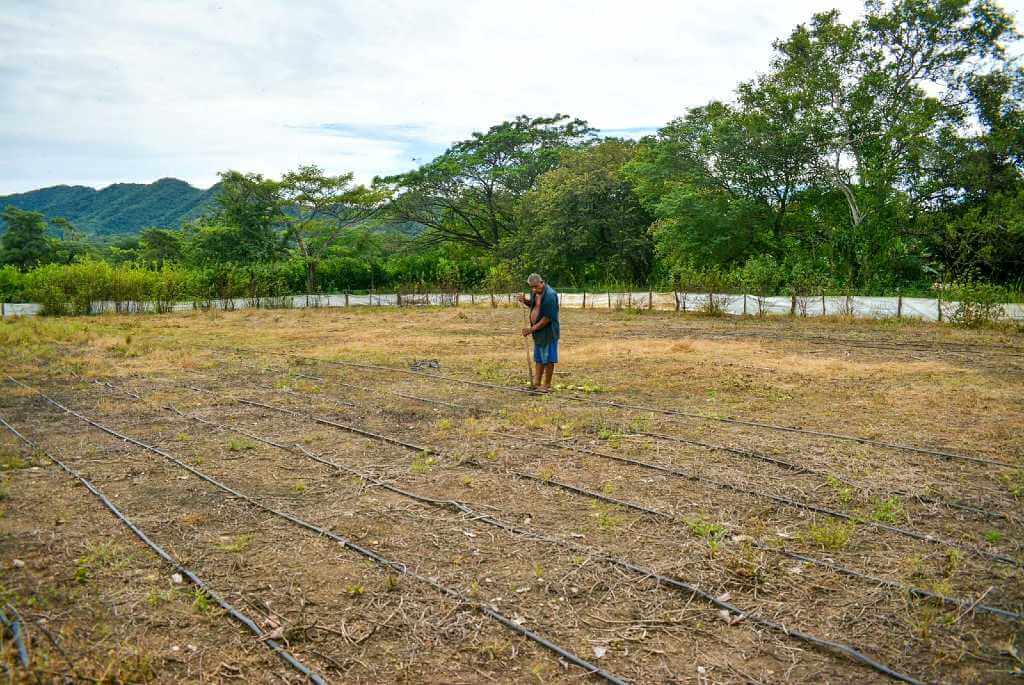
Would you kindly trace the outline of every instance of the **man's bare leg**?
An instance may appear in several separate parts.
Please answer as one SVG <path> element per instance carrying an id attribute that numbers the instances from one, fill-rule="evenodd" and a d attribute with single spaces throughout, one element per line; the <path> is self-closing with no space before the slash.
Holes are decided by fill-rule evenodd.
<path id="1" fill-rule="evenodd" d="M 532 384 L 533 388 L 539 388 L 541 385 L 545 367 L 546 366 L 535 362 L 534 367 L 534 373 L 535 377 L 532 380 Z"/>
<path id="2" fill-rule="evenodd" d="M 541 387 L 545 391 L 550 391 L 555 363 L 543 365 L 543 383 Z"/>

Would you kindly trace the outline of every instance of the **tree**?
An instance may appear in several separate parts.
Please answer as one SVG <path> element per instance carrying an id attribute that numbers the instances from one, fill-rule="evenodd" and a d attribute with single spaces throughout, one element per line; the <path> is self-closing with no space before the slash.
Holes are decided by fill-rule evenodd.
<path id="1" fill-rule="evenodd" d="M 238 240 L 237 245 L 228 252 L 231 261 L 243 263 L 272 261 L 283 252 L 283 244 L 281 232 L 285 224 L 279 184 L 258 174 L 230 170 L 220 173 L 221 188 L 216 200 L 216 208 L 195 226 L 197 230 L 204 227 L 214 227 L 227 228 L 232 240 Z M 223 256 L 226 251 L 218 250 Z"/>
<path id="2" fill-rule="evenodd" d="M 723 265 L 742 262 L 748 255 L 781 250 L 797 192 L 806 182 L 807 144 L 791 121 L 792 115 L 781 102 L 770 103 L 780 111 L 770 111 L 767 102 L 769 96 L 747 88 L 739 106 L 715 102 L 694 109 L 662 128 L 655 137 L 645 139 L 634 160 L 625 167 L 645 205 L 658 219 L 654 231 L 661 255 L 673 266 L 709 263 Z"/>
<path id="3" fill-rule="evenodd" d="M 522 229 L 510 239 L 515 243 L 507 251 L 521 251 L 526 262 L 551 278 L 577 285 L 600 280 L 621 280 L 630 283 L 647 283 L 653 264 L 653 245 L 649 231 L 652 217 L 642 206 L 630 182 L 622 173 L 622 167 L 631 160 L 637 145 L 628 141 L 609 139 L 593 146 L 566 150 L 561 155 L 560 164 L 540 177 L 536 187 L 523 198 Z"/>
<path id="4" fill-rule="evenodd" d="M 182 255 L 182 232 L 152 227 L 143 229 L 140 235 L 141 255 L 142 259 L 155 265 L 162 269 L 165 263 L 179 261 Z"/>
<path id="5" fill-rule="evenodd" d="M 52 246 L 46 235 L 47 225 L 44 215 L 38 212 L 21 210 L 9 204 L 0 215 L 6 225 L 6 230 L 0 238 L 0 258 L 4 263 L 14 265 L 23 271 L 48 262 L 52 254 Z"/>
<path id="6" fill-rule="evenodd" d="M 330 177 L 316 165 L 304 165 L 284 175 L 278 186 L 278 190 L 288 237 L 295 244 L 305 263 L 307 292 L 317 292 L 317 267 L 324 257 L 345 235 L 346 229 L 364 223 L 377 213 L 386 197 L 386 191 L 354 184 L 352 172 Z"/>
<path id="7" fill-rule="evenodd" d="M 395 196 L 389 210 L 398 220 L 415 222 L 430 228 L 429 237 L 438 240 L 450 240 L 489 250 L 497 249 L 503 238 L 518 231 L 518 203 L 525 193 L 534 188 L 539 177 L 556 166 L 562 149 L 586 142 L 592 138 L 593 131 L 585 121 L 558 114 L 551 117 L 520 116 L 492 127 L 485 133 L 474 133 L 471 138 L 455 144 L 439 157 L 412 172 L 377 180 L 378 185 L 389 188 Z"/>

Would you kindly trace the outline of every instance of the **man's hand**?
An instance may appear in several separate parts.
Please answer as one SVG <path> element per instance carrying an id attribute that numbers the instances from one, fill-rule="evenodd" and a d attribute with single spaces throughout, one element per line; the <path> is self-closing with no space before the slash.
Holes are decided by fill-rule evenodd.
<path id="1" fill-rule="evenodd" d="M 523 328 L 522 330 L 522 334 L 524 337 L 528 336 L 532 333 L 532 329 L 530 328 Z"/>
<path id="2" fill-rule="evenodd" d="M 520 293 L 518 296 L 518 301 L 522 304 L 526 304 L 529 302 L 524 294 Z"/>

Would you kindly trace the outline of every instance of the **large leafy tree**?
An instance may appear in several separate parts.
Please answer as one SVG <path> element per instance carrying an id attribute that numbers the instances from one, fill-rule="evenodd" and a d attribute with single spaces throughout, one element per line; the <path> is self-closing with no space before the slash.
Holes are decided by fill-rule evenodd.
<path id="1" fill-rule="evenodd" d="M 348 234 L 347 229 L 365 223 L 378 212 L 387 195 L 383 189 L 356 184 L 352 173 L 331 176 L 315 165 L 304 165 L 284 175 L 278 187 L 278 191 L 288 238 L 292 241 L 304 261 L 307 292 L 317 292 L 317 269 L 324 257 Z"/>
<path id="2" fill-rule="evenodd" d="M 553 279 L 578 285 L 589 282 L 619 280 L 631 283 L 647 283 L 653 266 L 653 244 L 648 230 L 653 218 L 642 205 L 631 184 L 622 172 L 623 166 L 632 159 L 637 143 L 609 138 L 596 145 L 567 150 L 562 153 L 560 164 L 540 177 L 536 188 L 524 197 L 520 231 L 511 238 L 507 253 L 519 253 L 524 261 Z"/>
<path id="3" fill-rule="evenodd" d="M 282 255 L 284 248 L 282 233 L 284 218 L 278 182 L 258 174 L 230 170 L 221 173 L 220 191 L 212 211 L 186 227 L 187 243 L 185 251 L 191 262 L 199 264 L 269 262 Z M 162 241 L 164 248 L 167 241 Z"/>
<path id="4" fill-rule="evenodd" d="M 660 254 L 672 264 L 738 263 L 751 254 L 781 249 L 789 228 L 799 189 L 807 183 L 808 143 L 784 94 L 748 86 L 741 90 L 741 100 L 736 106 L 718 102 L 693 109 L 643 142 L 635 159 L 627 167 L 627 173 L 646 204 L 658 219 L 655 228 Z"/>
<path id="5" fill-rule="evenodd" d="M 557 166 L 561 150 L 591 140 L 593 131 L 585 121 L 558 114 L 551 117 L 520 116 L 492 127 L 485 133 L 474 133 L 471 138 L 455 144 L 439 157 L 412 172 L 379 180 L 380 184 L 392 190 L 395 197 L 389 209 L 398 220 L 419 223 L 429 228 L 428 238 L 454 241 L 489 250 L 498 248 L 503 238 L 518 231 L 518 201 L 534 187 L 541 175 Z"/>
<path id="6" fill-rule="evenodd" d="M 44 215 L 38 212 L 22 210 L 8 205 L 0 215 L 6 226 L 6 230 L 0 238 L 0 258 L 4 263 L 13 265 L 24 270 L 49 262 L 53 251 L 52 244 L 46 235 L 47 225 Z"/>

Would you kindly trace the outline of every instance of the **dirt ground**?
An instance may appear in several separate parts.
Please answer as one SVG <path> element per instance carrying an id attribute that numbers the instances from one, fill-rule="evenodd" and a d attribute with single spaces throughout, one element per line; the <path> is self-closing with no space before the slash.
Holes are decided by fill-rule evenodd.
<path id="1" fill-rule="evenodd" d="M 924 682 L 1018 682 L 1024 667 L 1024 338 L 1011 329 L 970 331 L 913 322 L 702 317 L 663 311 L 563 310 L 559 366 L 552 395 L 526 394 L 527 343 L 519 334 L 523 311 L 481 306 L 452 308 L 260 310 L 4 321 L 0 326 L 0 417 L 37 445 L 31 447 L 0 426 L 0 608 L 21 626 L 30 666 L 23 667 L 9 629 L 0 642 L 0 662 L 11 682 L 301 682 L 306 678 L 271 651 L 272 639 L 326 682 L 482 683 L 487 682 L 773 683 Z M 77 470 L 148 536 L 255 624 L 260 636 L 245 628 L 152 551 L 50 456 Z"/>

